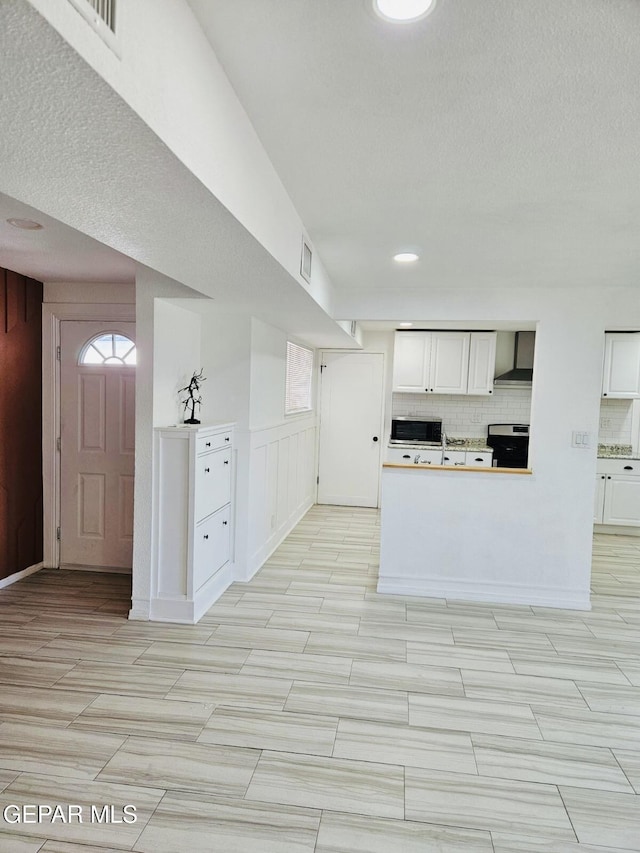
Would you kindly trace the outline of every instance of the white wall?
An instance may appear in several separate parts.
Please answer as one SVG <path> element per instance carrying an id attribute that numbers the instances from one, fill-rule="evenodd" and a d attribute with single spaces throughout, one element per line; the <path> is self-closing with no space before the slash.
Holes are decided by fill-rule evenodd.
<path id="1" fill-rule="evenodd" d="M 167 300 L 157 299 L 154 307 L 153 376 L 154 389 L 153 396 L 153 427 L 170 426 L 183 422 L 185 414 L 184 408 L 180 401 L 185 397 L 179 394 L 179 390 L 187 385 L 193 373 L 201 369 L 200 315 L 195 312 L 179 307 Z M 200 419 L 200 412 L 196 409 L 196 418 Z"/>
<path id="2" fill-rule="evenodd" d="M 429 317 L 430 322 L 456 322 L 462 328 L 472 328 L 478 324 L 508 323 L 514 327 L 537 322 L 536 350 L 532 399 L 530 461 L 534 476 L 469 475 L 448 473 L 443 477 L 423 472 L 423 485 L 414 488 L 422 494 L 422 522 L 433 538 L 423 541 L 403 563 L 394 550 L 403 537 L 382 544 L 381 574 L 400 591 L 419 575 L 425 595 L 437 585 L 452 595 L 471 597 L 474 587 L 479 593 L 483 582 L 501 585 L 517 598 L 512 588 L 519 585 L 532 600 L 538 590 L 547 602 L 571 601 L 582 607 L 588 599 L 591 556 L 592 527 L 604 333 L 608 328 L 640 326 L 640 305 L 634 290 L 541 288 L 522 291 L 506 288 L 482 292 L 431 291 L 427 294 L 390 292 L 343 294 L 338 307 L 341 316 L 365 316 L 372 321 L 400 315 L 408 319 Z M 595 438 L 589 450 L 571 448 L 572 430 L 586 430 Z M 397 481 L 386 493 L 387 506 L 397 497 L 402 505 L 410 504 L 413 491 L 403 492 Z M 418 518 L 408 513 L 398 521 L 398 530 L 410 535 L 413 523 L 419 529 Z"/>
<path id="3" fill-rule="evenodd" d="M 198 311 L 201 324 L 201 360 L 207 379 L 203 387 L 202 423 L 229 421 L 236 423 L 235 436 L 235 571 L 237 580 L 248 580 L 257 570 L 312 504 L 315 491 L 316 413 L 286 418 L 284 414 L 284 400 L 287 334 L 282 330 L 251 317 L 221 311 L 214 302 L 195 300 L 178 300 L 176 304 Z"/>
<path id="4" fill-rule="evenodd" d="M 251 361 L 250 384 L 250 429 L 254 430 L 284 423 L 285 399 L 285 381 L 287 337 L 286 333 L 252 317 L 251 326 Z"/>
<path id="5" fill-rule="evenodd" d="M 332 287 L 318 254 L 314 253 L 311 284 L 304 283 L 299 273 L 302 237 L 305 230 L 289 196 L 271 163 L 208 41 L 186 0 L 159 3 L 155 0 L 137 0 L 118 4 L 117 21 L 118 56 L 97 36 L 67 0 L 28 0 L 31 4 L 142 119 L 202 183 L 328 312 L 331 306 Z"/>
<path id="6" fill-rule="evenodd" d="M 120 283 L 70 282 L 45 282 L 43 289 L 43 302 L 50 303 L 121 304 L 135 304 L 135 284 Z"/>
<path id="7" fill-rule="evenodd" d="M 285 384 L 287 333 L 253 318 L 251 329 L 250 416 L 248 443 L 250 470 L 247 495 L 248 507 L 245 571 L 244 579 L 249 579 L 291 530 L 315 500 L 315 471 L 317 428 L 317 415 L 315 411 L 308 414 L 285 416 Z"/>
<path id="8" fill-rule="evenodd" d="M 136 271 L 136 333 L 137 355 L 136 382 L 136 438 L 133 569 L 131 618 L 148 620 L 151 599 L 152 507 L 153 485 L 153 439 L 154 415 L 162 416 L 172 410 L 175 403 L 170 381 L 163 367 L 158 377 L 158 387 L 155 386 L 154 361 L 156 308 L 159 300 L 189 296 L 189 289 L 139 264 Z M 189 339 L 173 336 L 164 344 L 189 350 Z M 167 334 L 166 324 L 160 321 L 158 330 L 160 337 Z M 182 334 L 187 334 L 192 325 L 186 322 Z M 164 305 L 159 311 L 165 316 Z"/>

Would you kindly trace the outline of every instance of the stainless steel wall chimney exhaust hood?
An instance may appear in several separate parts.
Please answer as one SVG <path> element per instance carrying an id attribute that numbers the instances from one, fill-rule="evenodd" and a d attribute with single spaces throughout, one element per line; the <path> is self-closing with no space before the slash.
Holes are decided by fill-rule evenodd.
<path id="1" fill-rule="evenodd" d="M 503 387 L 529 387 L 532 383 L 535 342 L 535 331 L 520 331 L 515 333 L 514 362 L 514 368 L 496 378 L 493 384 Z"/>

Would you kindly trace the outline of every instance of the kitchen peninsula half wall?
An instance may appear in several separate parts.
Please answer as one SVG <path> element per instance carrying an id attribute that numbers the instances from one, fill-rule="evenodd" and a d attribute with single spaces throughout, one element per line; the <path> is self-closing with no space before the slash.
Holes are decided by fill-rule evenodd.
<path id="1" fill-rule="evenodd" d="M 379 593 L 590 610 L 588 585 L 583 584 L 579 575 L 572 577 L 575 560 L 570 560 L 562 547 L 566 537 L 559 528 L 554 536 L 542 537 L 534 520 L 539 511 L 536 471 L 489 468 L 485 470 L 431 466 L 384 464 L 382 473 L 380 572 L 377 589 Z M 496 521 L 496 506 L 500 508 L 500 519 Z"/>

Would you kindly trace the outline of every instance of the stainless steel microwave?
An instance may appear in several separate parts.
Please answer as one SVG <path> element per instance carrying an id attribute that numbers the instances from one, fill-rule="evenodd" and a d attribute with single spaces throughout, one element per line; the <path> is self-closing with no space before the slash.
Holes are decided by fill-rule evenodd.
<path id="1" fill-rule="evenodd" d="M 442 441 L 442 419 L 429 419 L 409 417 L 392 418 L 390 444 L 417 444 L 440 445 Z"/>

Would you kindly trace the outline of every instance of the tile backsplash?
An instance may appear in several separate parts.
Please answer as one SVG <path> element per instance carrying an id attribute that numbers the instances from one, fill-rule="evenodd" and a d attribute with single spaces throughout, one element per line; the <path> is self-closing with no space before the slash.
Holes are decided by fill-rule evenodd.
<path id="1" fill-rule="evenodd" d="M 492 396 L 446 395 L 430 395 L 399 393 L 394 393 L 392 406 L 393 416 L 442 417 L 444 431 L 448 436 L 455 437 L 486 438 L 488 423 L 515 423 L 530 424 L 531 388 L 502 388 L 496 387 Z"/>
<path id="2" fill-rule="evenodd" d="M 600 409 L 600 424 L 598 440 L 600 444 L 632 444 L 632 419 L 633 401 L 622 399 L 606 399 L 602 398 Z"/>

